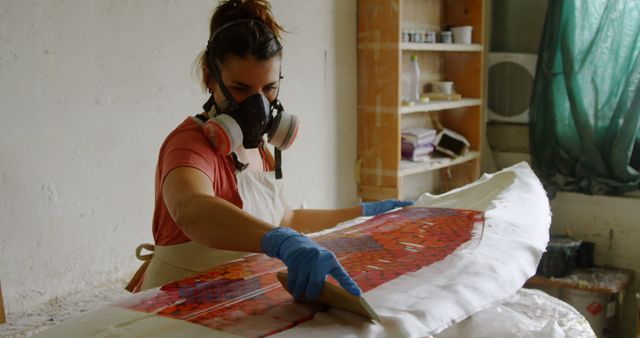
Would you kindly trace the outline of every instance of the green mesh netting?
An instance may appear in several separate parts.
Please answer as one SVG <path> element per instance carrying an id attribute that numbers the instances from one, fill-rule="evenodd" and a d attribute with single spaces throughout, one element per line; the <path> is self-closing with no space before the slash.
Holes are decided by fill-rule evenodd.
<path id="1" fill-rule="evenodd" d="M 534 167 L 548 188 L 596 194 L 615 194 L 638 189 L 640 182 L 640 173 L 630 163 L 634 144 L 640 136 L 638 132 L 640 117 L 640 0 L 550 0 L 540 48 L 530 112 L 531 150 Z"/>

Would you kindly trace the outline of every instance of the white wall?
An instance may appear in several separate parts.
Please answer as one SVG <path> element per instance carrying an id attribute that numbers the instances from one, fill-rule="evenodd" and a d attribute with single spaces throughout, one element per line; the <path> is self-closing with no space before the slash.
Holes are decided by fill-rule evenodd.
<path id="1" fill-rule="evenodd" d="M 138 266 L 132 252 L 138 243 L 151 240 L 154 170 L 158 148 L 166 134 L 187 116 L 197 113 L 206 98 L 192 70 L 197 54 L 205 47 L 208 36 L 208 23 L 215 1 L 205 0 L 29 0 L 0 0 L 0 277 L 7 310 L 13 312 L 68 292 L 128 276 Z M 290 32 L 285 38 L 284 81 L 281 97 L 288 111 L 300 115 L 301 133 L 293 149 L 283 154 L 285 180 L 290 204 L 297 207 L 304 201 L 310 207 L 344 207 L 356 202 L 356 188 L 353 170 L 356 154 L 356 0 L 272 0 L 275 15 Z"/>

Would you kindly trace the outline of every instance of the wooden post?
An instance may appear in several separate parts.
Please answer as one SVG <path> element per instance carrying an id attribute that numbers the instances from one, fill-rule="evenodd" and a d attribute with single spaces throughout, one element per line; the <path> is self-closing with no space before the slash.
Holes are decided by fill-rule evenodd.
<path id="1" fill-rule="evenodd" d="M 0 284 L 0 324 L 4 324 L 6 321 L 4 309 L 4 304 L 2 296 L 1 283 Z"/>

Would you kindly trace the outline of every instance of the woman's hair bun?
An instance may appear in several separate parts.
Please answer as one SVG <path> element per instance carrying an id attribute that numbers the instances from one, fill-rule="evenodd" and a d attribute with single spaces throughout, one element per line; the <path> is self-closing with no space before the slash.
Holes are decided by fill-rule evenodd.
<path id="1" fill-rule="evenodd" d="M 232 21 L 250 19 L 259 21 L 271 30 L 279 40 L 284 29 L 275 20 L 271 11 L 271 6 L 269 2 L 265 0 L 222 0 L 216 9 L 211 21 L 210 28 L 210 35 L 220 27 Z"/>

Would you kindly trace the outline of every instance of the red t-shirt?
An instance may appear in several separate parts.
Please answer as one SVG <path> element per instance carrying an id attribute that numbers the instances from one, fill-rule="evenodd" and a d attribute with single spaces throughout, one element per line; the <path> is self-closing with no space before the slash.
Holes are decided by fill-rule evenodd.
<path id="1" fill-rule="evenodd" d="M 242 209 L 242 201 L 237 190 L 234 161 L 231 156 L 223 156 L 216 153 L 206 140 L 202 128 L 192 117 L 188 117 L 173 131 L 166 138 L 160 150 L 156 171 L 155 188 L 155 203 L 153 221 L 153 234 L 156 245 L 165 245 L 180 244 L 191 240 L 182 231 L 176 224 L 170 215 L 165 204 L 162 193 L 162 185 L 167 174 L 172 170 L 178 167 L 191 167 L 201 170 L 211 181 L 215 196 L 222 198 Z M 260 150 L 263 160 L 263 166 L 266 170 L 270 170 L 269 160 L 262 146 Z"/>

